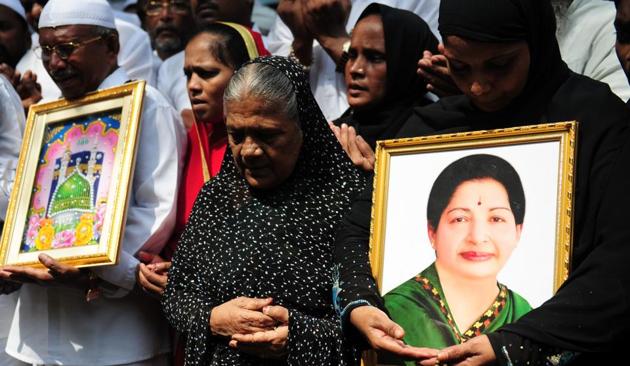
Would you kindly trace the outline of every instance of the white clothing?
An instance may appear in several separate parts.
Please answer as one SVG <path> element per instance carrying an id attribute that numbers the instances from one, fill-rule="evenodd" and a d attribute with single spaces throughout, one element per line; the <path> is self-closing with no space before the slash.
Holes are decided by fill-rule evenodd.
<path id="1" fill-rule="evenodd" d="M 115 21 L 119 35 L 120 49 L 118 56 L 118 63 L 126 72 L 130 79 L 137 80 L 145 80 L 149 85 L 154 86 L 156 82 L 153 69 L 152 56 L 152 52 L 149 36 L 144 30 L 130 23 L 123 20 L 116 19 Z M 42 98 L 45 100 L 54 100 L 62 97 L 60 90 L 49 75 L 45 68 L 41 59 L 35 55 L 35 50 L 39 45 L 39 38 L 36 32 L 32 36 L 32 47 L 25 54 L 15 67 L 22 74 L 31 69 L 37 76 L 37 80 L 40 84 L 42 88 Z"/>
<path id="2" fill-rule="evenodd" d="M 326 119 L 330 121 L 339 118 L 349 107 L 347 102 L 346 87 L 343 74 L 336 72 L 336 64 L 319 43 L 314 40 L 310 73 L 310 80 L 312 92 Z M 368 5 L 374 2 L 381 3 L 393 7 L 411 11 L 425 20 L 438 39 L 439 35 L 437 29 L 439 5 L 440 0 L 353 0 L 350 14 L 345 29 L 350 33 L 358 18 Z M 267 37 L 267 48 L 272 54 L 285 56 L 289 54 L 293 38 L 291 31 L 278 16 L 273 28 Z"/>
<path id="3" fill-rule="evenodd" d="M 106 0 L 51 0 L 43 7 L 38 24 L 38 28 L 55 27 L 80 24 L 85 25 L 94 25 L 112 29 L 116 28 L 114 21 L 115 18 L 111 7 Z"/>
<path id="4" fill-rule="evenodd" d="M 557 35 L 562 57 L 572 71 L 609 84 L 613 92 L 621 98 L 624 102 L 630 99 L 630 88 L 628 81 L 615 52 L 616 33 L 614 26 L 616 11 L 614 3 L 609 1 L 595 0 L 574 0 L 568 8 L 564 25 Z"/>
<path id="5" fill-rule="evenodd" d="M 155 82 L 153 86 L 157 88 L 158 73 L 163 62 L 163 60 L 158 56 L 157 51 L 153 50 L 152 53 L 152 77 Z M 160 90 L 161 93 L 165 96 L 166 96 L 166 94 Z"/>
<path id="6" fill-rule="evenodd" d="M 123 11 L 114 9 L 114 15 L 116 19 L 121 19 L 133 24 L 138 27 L 141 27 L 141 23 L 140 18 L 136 14 Z"/>
<path id="7" fill-rule="evenodd" d="M 119 38 L 121 46 L 118 56 L 118 65 L 123 68 L 131 79 L 138 80 L 145 80 L 150 85 L 155 87 L 158 84 L 154 77 L 152 55 L 153 52 L 149 35 L 140 27 L 121 19 L 116 19 L 116 28 L 119 34 Z"/>
<path id="8" fill-rule="evenodd" d="M 4 76 L 0 75 L 0 219 L 4 220 L 11 190 L 13 185 L 15 174 L 25 122 L 25 119 L 21 101 L 11 84 Z M 15 293 L 8 295 L 0 295 L 0 365 L 7 366 L 13 363 L 10 358 L 4 351 L 9 330 L 15 307 L 17 297 Z"/>
<path id="9" fill-rule="evenodd" d="M 25 20 L 26 20 L 26 16 L 24 7 L 23 6 L 19 0 L 0 0 L 0 5 L 3 5 L 11 9 L 21 17 Z"/>
<path id="10" fill-rule="evenodd" d="M 0 75 L 0 219 L 4 220 L 17 165 L 25 122 L 25 118 L 23 109 L 20 98 L 15 91 L 12 85 L 4 76 Z"/>
<path id="11" fill-rule="evenodd" d="M 116 292 L 104 291 L 103 296 L 92 303 L 86 303 L 84 291 L 67 288 L 49 288 L 28 284 L 22 286 L 10 331 L 6 350 L 11 356 L 32 364 L 97 365 L 117 365 L 147 360 L 170 351 L 169 337 L 166 323 L 162 317 L 159 303 L 136 291 L 132 291 L 136 281 L 135 275 L 138 262 L 134 255 L 140 250 L 159 253 L 172 232 L 175 222 L 178 179 L 183 158 L 185 131 L 175 112 L 161 94 L 148 85 L 145 92 L 133 179 L 119 265 L 91 269 L 93 273 L 109 283 L 118 286 Z M 123 84 L 129 79 L 123 69 L 119 68 L 101 83 L 99 90 Z"/>
<path id="12" fill-rule="evenodd" d="M 183 70 L 185 58 L 185 51 L 181 51 L 163 61 L 158 72 L 157 89 L 162 92 L 173 106 L 180 114 L 185 109 L 192 109 L 192 107 L 187 92 L 187 87 L 186 78 Z M 260 33 L 260 30 L 254 25 L 252 29 L 256 32 Z"/>
<path id="13" fill-rule="evenodd" d="M 185 109 L 192 109 L 192 107 L 187 92 L 186 78 L 183 71 L 185 55 L 185 51 L 181 51 L 163 61 L 159 69 L 158 74 L 157 89 L 165 95 L 171 104 L 180 114 Z"/>

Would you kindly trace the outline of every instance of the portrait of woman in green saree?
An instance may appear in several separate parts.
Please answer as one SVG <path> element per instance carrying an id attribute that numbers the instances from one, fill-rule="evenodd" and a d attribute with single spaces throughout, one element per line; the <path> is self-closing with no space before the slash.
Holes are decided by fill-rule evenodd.
<path id="1" fill-rule="evenodd" d="M 451 163 L 439 174 L 430 191 L 427 207 L 427 231 L 429 240 L 436 256 L 435 261 L 420 273 L 384 295 L 385 305 L 391 318 L 405 329 L 404 341 L 409 345 L 439 349 L 463 342 L 478 335 L 495 330 L 505 324 L 513 322 L 530 310 L 531 306 L 524 298 L 497 281 L 497 276 L 510 257 L 520 240 L 525 213 L 525 196 L 520 177 L 512 165 L 502 158 L 488 154 L 476 154 L 463 157 Z M 378 363 L 415 365 L 414 361 L 396 360 L 381 354 Z"/>

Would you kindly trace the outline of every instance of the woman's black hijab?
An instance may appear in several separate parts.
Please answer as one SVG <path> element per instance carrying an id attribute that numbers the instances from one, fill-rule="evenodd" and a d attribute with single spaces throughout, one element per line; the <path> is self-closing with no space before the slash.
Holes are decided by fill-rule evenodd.
<path id="1" fill-rule="evenodd" d="M 262 364 L 259 358 L 248 363 L 246 355 L 228 348 L 226 342 L 210 338 L 207 323 L 210 309 L 239 296 L 263 298 L 273 297 L 274 302 L 290 309 L 292 319 L 296 316 L 294 312 L 322 318 L 334 316 L 330 293 L 332 273 L 332 247 L 335 230 L 355 195 L 367 185 L 365 179 L 353 165 L 343 151 L 329 127 L 311 92 L 307 77 L 300 66 L 286 58 L 274 56 L 258 58 L 245 64 L 264 64 L 277 70 L 289 79 L 297 100 L 299 125 L 303 135 L 303 143 L 292 175 L 276 189 L 262 191 L 252 190 L 235 166 L 231 149 L 227 149 L 219 174 L 204 185 L 195 202 L 193 210 L 174 257 L 163 301 L 164 310 L 170 322 L 180 331 L 187 333 L 187 364 L 210 364 L 210 358 L 215 357 L 213 364 Z M 263 364 L 286 364 L 282 360 Z M 201 314 L 197 318 L 191 319 L 192 314 Z"/>
<path id="2" fill-rule="evenodd" d="M 448 36 L 456 36 L 475 41 L 492 43 L 526 41 L 529 47 L 530 57 L 530 65 L 527 82 L 523 91 L 505 109 L 491 113 L 484 112 L 475 107 L 466 95 L 444 98 L 434 105 L 418 111 L 419 116 L 425 122 L 438 129 L 462 125 L 472 125 L 476 129 L 482 129 L 536 123 L 545 118 L 546 108 L 550 99 L 571 74 L 561 56 L 555 34 L 555 16 L 549 1 L 541 0 L 489 0 L 479 1 L 457 0 L 441 1 L 440 8 L 439 29 L 444 42 L 448 42 Z M 402 133 L 406 135 L 414 134 L 413 125 L 407 124 Z"/>
<path id="3" fill-rule="evenodd" d="M 338 124 L 345 123 L 358 129 L 358 133 L 374 148 L 376 140 L 393 138 L 409 116 L 411 108 L 415 105 L 425 105 L 430 101 L 423 96 L 427 93 L 426 85 L 417 74 L 417 63 L 425 49 L 437 54 L 438 41 L 425 21 L 415 14 L 411 12 L 372 2 L 361 14 L 357 23 L 362 19 L 371 15 L 379 15 L 383 24 L 387 70 L 386 93 L 385 98 L 379 105 L 362 112 L 350 110 L 334 123 Z"/>

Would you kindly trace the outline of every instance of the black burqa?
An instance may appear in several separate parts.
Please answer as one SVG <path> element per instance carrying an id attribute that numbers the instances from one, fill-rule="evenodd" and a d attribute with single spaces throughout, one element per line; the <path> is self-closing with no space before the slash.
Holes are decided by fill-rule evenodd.
<path id="1" fill-rule="evenodd" d="M 338 320 L 334 313 L 330 291 L 334 234 L 353 197 L 365 186 L 365 181 L 341 149 L 313 97 L 305 74 L 296 63 L 281 57 L 265 57 L 251 61 L 277 69 L 290 80 L 293 90 L 286 90 L 287 96 L 295 92 L 298 105 L 299 122 L 303 135 L 303 142 L 296 165 L 291 176 L 277 188 L 265 191 L 251 189 L 235 167 L 230 148 L 226 154 L 219 174 L 205 185 L 199 195 L 174 257 L 162 303 L 167 318 L 178 331 L 186 334 L 186 365 L 353 365 L 358 355 L 345 347 Z M 211 309 L 239 296 L 262 298 L 272 297 L 275 304 L 288 308 L 290 316 L 287 356 L 278 360 L 257 358 L 227 347 L 229 339 L 211 336 L 208 321 Z"/>
<path id="2" fill-rule="evenodd" d="M 487 42 L 527 40 L 531 55 L 530 71 L 525 89 L 506 109 L 493 113 L 485 113 L 474 107 L 466 95 L 445 98 L 430 106 L 418 108 L 402 128 L 398 138 L 451 132 L 510 127 L 556 121 L 578 120 L 579 124 L 574 217 L 574 248 L 572 254 L 572 270 L 568 279 L 554 297 L 513 324 L 490 337 L 495 351 L 500 357 L 505 346 L 513 361 L 530 361 L 531 365 L 542 363 L 557 350 L 566 350 L 583 354 L 575 359 L 576 364 L 588 364 L 590 357 L 602 362 L 620 350 L 626 334 L 630 329 L 630 230 L 622 211 L 630 206 L 630 172 L 627 165 L 630 160 L 629 130 L 630 112 L 622 101 L 606 85 L 569 71 L 561 59 L 554 33 L 555 19 L 549 2 L 544 0 L 442 0 L 440 11 L 440 30 L 443 36 L 454 35 Z M 365 192 L 353 205 L 352 212 L 345 219 L 336 241 L 336 257 L 341 266 L 340 280 L 345 286 L 339 297 L 343 317 L 347 316 L 350 309 L 365 301 L 380 306 L 380 300 L 374 291 L 374 283 L 366 266 L 371 202 L 371 192 Z M 527 270 L 537 270 L 534 263 Z"/>
<path id="3" fill-rule="evenodd" d="M 383 23 L 383 30 L 385 41 L 385 55 L 387 67 L 387 75 L 385 97 L 383 101 L 363 111 L 349 109 L 338 119 L 333 122 L 337 125 L 347 124 L 356 128 L 358 132 L 374 150 L 377 140 L 394 138 L 402 126 L 410 115 L 412 107 L 428 104 L 432 101 L 426 98 L 426 84 L 417 74 L 417 63 L 425 49 L 437 54 L 438 41 L 425 21 L 412 12 L 375 3 L 368 6 L 360 16 L 358 22 L 367 16 L 375 14 L 380 15 Z"/>

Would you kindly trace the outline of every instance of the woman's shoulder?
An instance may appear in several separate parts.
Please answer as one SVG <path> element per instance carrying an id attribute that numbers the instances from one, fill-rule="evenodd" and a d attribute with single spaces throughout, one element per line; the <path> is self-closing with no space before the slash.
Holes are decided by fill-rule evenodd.
<path id="1" fill-rule="evenodd" d="M 608 84 L 594 80 L 588 77 L 574 73 L 561 86 L 555 94 L 548 107 L 548 120 L 555 121 L 576 120 L 582 125 L 588 125 L 588 129 L 595 128 L 605 130 L 615 124 L 621 123 L 625 124 L 630 118 L 630 110 L 626 105 L 618 96 L 613 93 Z"/>
<path id="2" fill-rule="evenodd" d="M 507 296 L 511 311 L 517 319 L 519 318 L 533 309 L 529 302 L 522 296 L 518 293 L 513 290 L 509 289 L 506 287 L 508 294 Z"/>
<path id="3" fill-rule="evenodd" d="M 436 102 L 423 106 L 418 106 L 412 109 L 409 116 L 399 131 L 396 137 L 401 138 L 433 135 L 443 133 L 449 133 L 466 131 L 470 129 L 469 122 L 465 117 L 465 111 L 470 109 L 470 102 L 464 95 L 443 98 Z"/>

